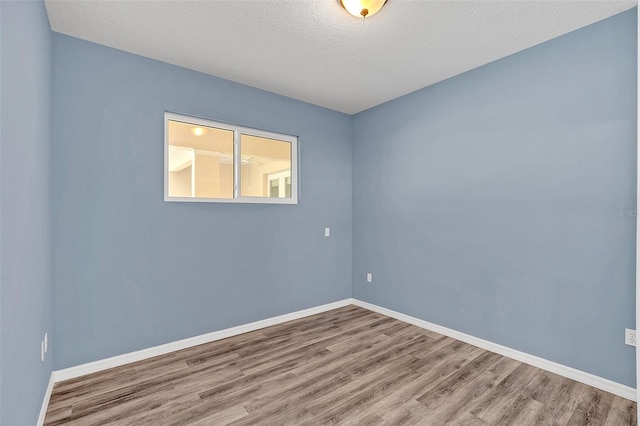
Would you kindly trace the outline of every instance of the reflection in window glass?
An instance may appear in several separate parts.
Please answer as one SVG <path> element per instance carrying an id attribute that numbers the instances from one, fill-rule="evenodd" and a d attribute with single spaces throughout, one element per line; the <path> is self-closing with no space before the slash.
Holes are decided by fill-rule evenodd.
<path id="1" fill-rule="evenodd" d="M 240 156 L 242 165 L 240 175 L 240 195 L 251 197 L 291 198 L 291 143 L 274 139 L 242 134 L 240 138 Z M 287 188 L 287 177 L 288 179 L 288 191 Z"/>
<path id="2" fill-rule="evenodd" d="M 173 197 L 219 198 L 233 198 L 233 155 L 234 131 L 192 124 L 173 120 L 168 120 L 168 196 Z"/>
<path id="3" fill-rule="evenodd" d="M 290 175 L 286 177 L 285 178 L 285 196 L 286 198 L 290 198 L 291 196 L 291 179 Z"/>
<path id="4" fill-rule="evenodd" d="M 277 180 L 270 180 L 270 192 L 269 196 L 273 198 L 275 198 L 279 197 L 279 181 Z"/>

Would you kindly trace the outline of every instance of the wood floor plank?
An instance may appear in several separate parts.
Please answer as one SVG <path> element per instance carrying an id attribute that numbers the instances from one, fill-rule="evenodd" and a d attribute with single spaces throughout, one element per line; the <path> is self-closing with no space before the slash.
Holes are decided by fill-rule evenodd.
<path id="1" fill-rule="evenodd" d="M 606 420 L 605 423 L 606 426 L 636 426 L 637 424 L 636 406 L 634 402 L 621 398 L 615 398 Z"/>
<path id="2" fill-rule="evenodd" d="M 351 418 L 357 418 L 363 415 L 365 419 L 368 418 L 368 410 L 370 405 L 383 398 L 399 386 L 399 383 L 394 379 L 397 378 L 403 380 L 407 379 L 410 380 L 418 375 L 409 369 L 403 369 L 398 371 L 396 377 L 389 377 L 379 380 L 370 386 L 366 387 L 356 394 L 331 409 L 316 415 L 319 424 L 323 424 L 348 423 L 352 422 Z"/>
<path id="3" fill-rule="evenodd" d="M 289 398 L 273 398 L 271 403 L 256 410 L 251 418 L 237 424 L 255 424 L 264 419 L 272 418 L 277 415 L 280 419 L 285 415 L 295 415 L 303 410 L 317 415 L 325 412 L 343 400 L 364 390 L 380 379 L 380 371 L 389 367 L 400 368 L 410 363 L 413 360 L 405 356 L 404 358 L 395 360 L 393 365 L 376 364 L 366 371 L 359 370 L 350 372 L 349 369 L 342 369 L 347 375 L 334 380 L 331 376 L 320 386 L 316 385 L 309 389 L 309 383 L 305 382 L 306 391 L 298 395 L 289 393 Z"/>
<path id="4" fill-rule="evenodd" d="M 503 398 L 500 410 L 495 410 L 492 412 L 487 411 L 480 416 L 484 420 L 491 424 L 509 425 L 514 423 L 519 417 L 523 410 L 529 413 L 534 410 L 536 414 L 542 408 L 541 403 L 531 397 L 537 394 L 539 388 L 547 383 L 546 372 L 540 370 L 533 367 L 533 379 L 529 381 L 523 386 L 518 386 L 518 392 L 506 398 Z M 530 418 L 525 419 L 531 423 Z"/>
<path id="5" fill-rule="evenodd" d="M 488 394 L 484 396 L 470 412 L 485 421 L 489 418 L 500 418 L 504 411 L 509 408 L 513 401 L 526 386 L 539 372 L 539 370 L 526 364 L 521 364 L 508 376 L 504 379 Z"/>
<path id="6" fill-rule="evenodd" d="M 118 367 L 101 372 L 62 382 L 55 384 L 55 391 L 52 395 L 50 400 L 49 407 L 54 409 L 61 405 L 67 406 L 78 400 L 80 400 L 102 392 L 106 392 L 120 386 L 121 387 L 127 386 L 133 380 L 137 377 L 137 372 L 132 368 Z"/>
<path id="7" fill-rule="evenodd" d="M 579 387 L 584 390 L 583 396 L 577 406 L 572 416 L 569 420 L 569 424 L 583 425 L 604 424 L 614 400 L 614 395 L 586 386 L 587 385 Z"/>
<path id="8" fill-rule="evenodd" d="M 483 420 L 469 412 L 461 412 L 458 416 L 449 423 L 450 424 L 458 426 L 489 426 L 489 424 Z"/>
<path id="9" fill-rule="evenodd" d="M 424 419 L 429 413 L 428 409 L 425 406 L 414 399 L 411 399 L 402 405 L 401 409 L 396 412 L 388 413 L 384 420 L 383 425 L 395 425 L 410 426 L 425 425 Z"/>
<path id="10" fill-rule="evenodd" d="M 346 392 L 341 388 L 339 394 L 334 396 L 327 401 L 326 399 L 323 404 L 312 404 L 308 410 L 318 417 L 326 422 L 332 423 L 342 419 L 347 412 L 357 413 L 356 407 L 361 408 L 363 404 L 375 403 L 380 397 L 392 392 L 396 388 L 405 380 L 411 380 L 417 376 L 417 373 L 405 366 L 412 360 L 406 359 L 410 356 L 403 356 L 399 360 L 395 361 L 392 367 L 394 372 L 392 375 L 381 375 L 376 372 L 362 377 L 360 380 L 352 381 L 353 387 Z"/>
<path id="11" fill-rule="evenodd" d="M 237 420 L 247 417 L 249 414 L 243 406 L 237 405 L 220 412 L 215 413 L 210 416 L 206 417 L 199 421 L 191 424 L 194 426 L 208 426 L 222 424 L 229 424 Z"/>
<path id="12" fill-rule="evenodd" d="M 438 334 L 355 306 L 342 308 L 175 352 L 55 384 L 45 419 L 45 425 L 109 426 L 302 425 L 473 425 L 478 426 L 511 425 L 636 425 L 636 403 Z"/>
<path id="13" fill-rule="evenodd" d="M 518 397 L 513 407 L 504 414 L 497 420 L 493 422 L 488 422 L 488 423 L 496 426 L 527 425 L 534 424 L 537 419 L 537 415 L 542 408 L 543 404 L 529 397 Z"/>
<path id="14" fill-rule="evenodd" d="M 500 355 L 489 352 L 484 352 L 468 363 L 455 374 L 442 381 L 434 387 L 427 390 L 423 395 L 415 399 L 429 409 L 444 402 L 443 400 L 454 394 L 459 389 L 464 386 L 487 369 L 490 368 L 500 360 Z"/>
<path id="15" fill-rule="evenodd" d="M 361 363 L 361 359 L 367 358 L 383 349 L 389 347 L 389 337 L 382 340 L 374 336 L 366 342 L 360 342 L 350 347 L 346 346 L 340 347 L 332 346 L 332 352 L 290 370 L 299 379 L 272 395 L 267 395 L 251 405 L 250 411 L 260 408 L 269 409 L 269 405 L 279 405 L 283 399 L 290 397 L 296 398 L 296 403 L 301 404 L 306 400 L 317 397 L 330 389 L 353 380 L 356 376 L 355 371 Z M 340 361 L 340 370 L 335 368 Z"/>
<path id="16" fill-rule="evenodd" d="M 444 378 L 454 374 L 473 358 L 476 358 L 474 354 L 465 353 L 464 351 L 452 355 L 451 350 L 455 341 L 447 338 L 432 346 L 430 350 L 423 359 L 416 363 L 413 363 L 409 366 L 415 370 L 415 366 L 421 366 L 421 362 L 428 363 L 431 367 L 429 371 L 421 372 L 414 380 L 403 382 L 401 388 L 395 391 L 390 395 L 372 406 L 372 411 L 381 413 L 385 419 L 398 413 L 408 412 L 410 408 L 406 405 L 415 405 L 415 398 L 425 393 L 427 389 L 434 386 Z"/>
<path id="17" fill-rule="evenodd" d="M 167 398 L 157 402 L 145 409 L 139 409 L 142 407 L 130 407 L 129 413 L 125 415 L 126 411 L 125 406 L 115 412 L 119 412 L 120 420 L 109 420 L 108 424 L 111 426 L 128 426 L 132 425 L 141 426 L 151 426 L 163 424 L 165 418 L 187 409 L 191 406 L 200 401 L 198 395 L 193 393 L 186 393 L 176 390 L 173 398 Z"/>
<path id="18" fill-rule="evenodd" d="M 558 424 L 562 424 L 561 416 L 571 415 L 576 404 L 576 395 L 575 388 L 578 383 L 568 379 L 561 378 L 556 386 L 550 393 L 544 405 L 538 414 L 535 423 L 537 425 Z M 565 422 L 569 419 L 566 417 Z"/>
<path id="19" fill-rule="evenodd" d="M 465 386 L 461 386 L 460 389 L 453 389 L 455 397 L 448 398 L 447 402 L 442 404 L 432 409 L 428 418 L 432 424 L 463 423 L 467 423 L 472 419 L 478 423 L 477 417 L 470 415 L 469 409 L 482 397 L 490 393 L 495 386 L 515 370 L 519 364 L 517 361 L 502 357 L 493 366 L 479 375 Z"/>

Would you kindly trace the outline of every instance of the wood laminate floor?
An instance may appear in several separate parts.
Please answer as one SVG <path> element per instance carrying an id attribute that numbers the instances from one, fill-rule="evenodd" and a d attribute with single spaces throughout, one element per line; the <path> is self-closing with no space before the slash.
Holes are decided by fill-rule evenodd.
<path id="1" fill-rule="evenodd" d="M 59 383 L 54 386 L 44 425 L 318 425 L 327 424 L 358 425 L 636 425 L 635 403 L 588 386 L 496 354 L 355 306 L 354 305 Z"/>

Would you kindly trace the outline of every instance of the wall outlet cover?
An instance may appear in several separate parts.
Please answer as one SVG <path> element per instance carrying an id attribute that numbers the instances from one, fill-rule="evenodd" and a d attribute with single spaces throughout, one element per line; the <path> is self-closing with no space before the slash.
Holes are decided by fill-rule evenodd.
<path id="1" fill-rule="evenodd" d="M 636 330 L 630 329 L 625 329 L 625 344 L 632 346 L 636 346 Z"/>

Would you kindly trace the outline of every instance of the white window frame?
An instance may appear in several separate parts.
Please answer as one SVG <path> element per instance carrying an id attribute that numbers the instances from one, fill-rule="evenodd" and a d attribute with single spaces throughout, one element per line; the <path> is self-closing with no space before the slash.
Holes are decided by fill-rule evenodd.
<path id="1" fill-rule="evenodd" d="M 164 202 L 199 202 L 222 203 L 245 203 L 268 204 L 298 204 L 298 137 L 236 125 L 195 117 L 173 113 L 165 112 L 164 119 Z M 176 121 L 197 126 L 213 127 L 234 132 L 233 157 L 233 198 L 174 197 L 169 195 L 168 191 L 169 165 L 169 152 L 168 127 L 169 121 Z M 245 196 L 241 196 L 241 175 L 240 171 L 241 163 L 240 153 L 241 149 L 241 135 L 261 137 L 291 143 L 291 198 L 280 198 Z"/>

